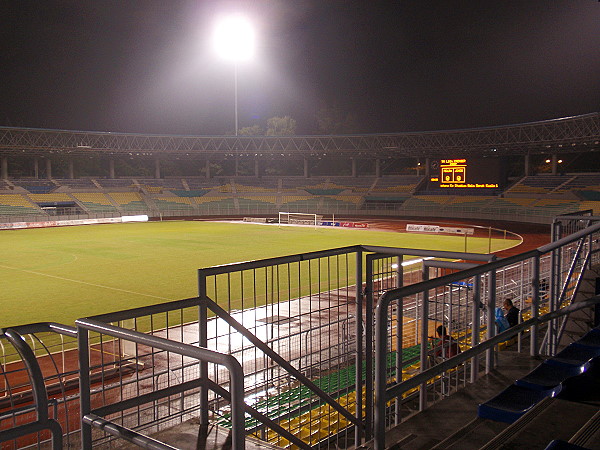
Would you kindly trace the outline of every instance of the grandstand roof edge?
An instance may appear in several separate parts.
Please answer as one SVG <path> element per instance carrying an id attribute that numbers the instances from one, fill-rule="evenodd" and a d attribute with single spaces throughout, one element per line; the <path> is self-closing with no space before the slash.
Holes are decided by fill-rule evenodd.
<path id="1" fill-rule="evenodd" d="M 559 118 L 528 122 L 481 127 L 450 129 L 396 132 L 390 133 L 365 133 L 330 135 L 318 135 L 320 134 L 308 135 L 274 136 L 245 136 L 211 135 L 173 134 L 143 133 L 106 131 L 76 130 L 27 127 L 0 126 L 0 130 L 17 130 L 82 134 L 110 135 L 117 136 L 131 136 L 154 137 L 158 138 L 163 137 L 186 138 L 224 138 L 241 139 L 239 140 L 262 138 L 269 139 L 302 138 L 317 138 L 358 137 L 387 136 L 412 135 L 438 134 L 483 131 L 517 127 L 541 125 L 561 122 L 569 120 L 589 118 L 596 117 L 600 118 L 600 112 L 592 112 L 584 114 Z"/>

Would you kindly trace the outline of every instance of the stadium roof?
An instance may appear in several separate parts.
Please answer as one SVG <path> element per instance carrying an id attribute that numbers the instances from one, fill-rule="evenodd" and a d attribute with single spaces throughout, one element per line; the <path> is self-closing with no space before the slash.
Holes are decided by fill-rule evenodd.
<path id="1" fill-rule="evenodd" d="M 0 127 L 0 155 L 21 154 L 38 156 L 94 154 L 156 156 L 177 155 L 192 159 L 228 156 L 291 157 L 331 156 L 336 157 L 381 158 L 465 156 L 484 156 L 489 155 L 508 156 L 550 153 L 573 153 L 600 151 L 600 113 L 594 113 L 545 121 L 505 126 L 455 130 L 385 134 L 314 136 L 261 136 L 253 137 L 158 135 Z"/>

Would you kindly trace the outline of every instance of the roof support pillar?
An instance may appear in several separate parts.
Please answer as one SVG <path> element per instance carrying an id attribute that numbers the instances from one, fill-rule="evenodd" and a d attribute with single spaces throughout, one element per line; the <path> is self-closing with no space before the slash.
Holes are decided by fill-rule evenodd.
<path id="1" fill-rule="evenodd" d="M 46 158 L 46 175 L 47 179 L 51 179 L 52 177 L 52 163 L 50 159 L 48 158 Z"/>
<path id="2" fill-rule="evenodd" d="M 304 176 L 305 178 L 309 178 L 310 176 L 309 164 L 308 157 L 304 157 L 303 161 L 304 163 Z"/>
<path id="3" fill-rule="evenodd" d="M 530 174 L 531 167 L 530 166 L 530 156 L 531 155 L 527 154 L 525 155 L 524 156 L 524 176 L 529 176 Z"/>
<path id="4" fill-rule="evenodd" d="M 69 179 L 74 179 L 74 162 L 71 158 L 68 162 L 68 175 Z"/>
<path id="5" fill-rule="evenodd" d="M 351 158 L 351 169 L 352 177 L 357 177 L 357 162 L 355 157 Z"/>
<path id="6" fill-rule="evenodd" d="M 380 158 L 377 158 L 375 161 L 375 176 L 378 178 L 382 177 L 381 176 L 381 162 Z"/>
<path id="7" fill-rule="evenodd" d="M 551 171 L 552 175 L 556 175 L 557 173 L 557 162 L 558 158 L 557 154 L 552 154 L 551 161 Z"/>
<path id="8" fill-rule="evenodd" d="M 160 161 L 157 157 L 155 160 L 155 179 L 160 179 L 161 177 L 161 170 Z"/>
<path id="9" fill-rule="evenodd" d="M 208 159 L 207 158 L 205 167 L 206 169 L 206 178 L 209 179 L 211 178 L 210 165 L 210 160 Z"/>
<path id="10" fill-rule="evenodd" d="M 6 156 L 2 156 L 1 158 L 1 162 L 0 177 L 5 180 L 8 179 L 8 157 Z"/>
<path id="11" fill-rule="evenodd" d="M 37 180 L 39 177 L 39 160 L 37 156 L 35 157 L 34 158 L 34 176 Z"/>
<path id="12" fill-rule="evenodd" d="M 115 177 L 115 163 L 113 158 L 110 158 L 109 161 L 109 177 L 110 179 L 114 179 Z"/>

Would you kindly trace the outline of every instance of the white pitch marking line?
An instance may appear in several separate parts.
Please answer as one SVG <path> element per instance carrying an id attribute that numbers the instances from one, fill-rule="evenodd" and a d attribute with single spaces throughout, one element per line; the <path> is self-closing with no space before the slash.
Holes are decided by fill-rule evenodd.
<path id="1" fill-rule="evenodd" d="M 10 269 L 27 273 L 54 278 L 62 280 L 96 287 L 108 289 L 116 291 L 148 297 L 164 300 L 172 300 L 169 298 L 163 297 L 150 294 L 146 294 L 129 290 L 107 286 L 68 278 L 54 275 L 47 274 L 40 272 L 23 269 L 20 269 L 0 264 L 0 268 Z"/>

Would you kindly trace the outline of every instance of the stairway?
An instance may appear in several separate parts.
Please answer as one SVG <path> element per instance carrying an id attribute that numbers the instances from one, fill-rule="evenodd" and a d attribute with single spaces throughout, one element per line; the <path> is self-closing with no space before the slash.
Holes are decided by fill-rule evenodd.
<path id="1" fill-rule="evenodd" d="M 501 449 L 545 449 L 552 443 L 551 448 L 561 449 L 571 448 L 575 445 L 585 449 L 600 449 L 600 355 L 600 330 L 596 329 L 588 333 L 582 338 L 508 387 L 504 392 L 517 387 L 522 382 L 534 389 L 547 389 L 558 373 L 546 371 L 548 367 L 562 367 L 555 364 L 563 364 L 562 369 L 571 368 L 569 373 L 564 372 L 565 379 L 557 385 L 557 397 L 546 397 L 495 436 L 488 431 L 493 423 L 500 424 L 506 418 L 500 409 L 495 421 L 490 419 L 494 417 L 494 412 L 490 410 L 481 415 L 483 405 L 479 406 L 480 416 L 432 448 L 464 450 L 475 449 L 490 450 Z M 572 369 L 581 367 L 580 375 L 572 376 Z M 494 402 L 494 398 L 486 403 Z"/>
<path id="2" fill-rule="evenodd" d="M 473 424 L 477 411 L 477 406 L 492 397 L 519 378 L 527 374 L 540 363 L 542 359 L 532 358 L 528 354 L 516 352 L 516 345 L 498 353 L 498 367 L 472 384 L 468 384 L 465 388 L 411 417 L 386 433 L 386 447 L 393 449 L 430 449 L 454 434 L 459 430 L 476 428 L 480 434 L 471 436 L 475 449 L 480 447 L 509 426 L 505 423 L 480 420 Z M 361 449 L 371 449 L 375 444 L 371 441 L 359 447 Z"/>

